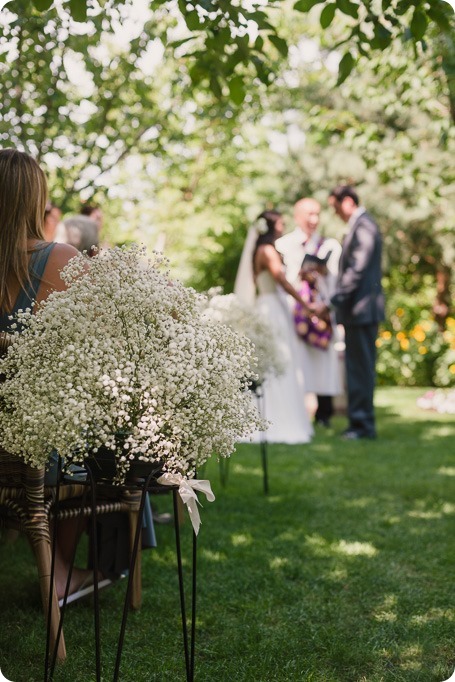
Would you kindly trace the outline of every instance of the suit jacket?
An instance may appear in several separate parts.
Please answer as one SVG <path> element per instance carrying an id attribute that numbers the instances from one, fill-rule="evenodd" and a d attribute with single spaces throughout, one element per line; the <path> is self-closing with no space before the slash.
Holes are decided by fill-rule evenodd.
<path id="1" fill-rule="evenodd" d="M 367 212 L 363 212 L 358 216 L 344 241 L 339 266 L 339 272 L 335 292 L 330 301 L 336 308 L 337 321 L 346 326 L 374 324 L 384 320 L 384 298 L 381 282 L 381 264 L 382 242 L 378 226 Z"/>

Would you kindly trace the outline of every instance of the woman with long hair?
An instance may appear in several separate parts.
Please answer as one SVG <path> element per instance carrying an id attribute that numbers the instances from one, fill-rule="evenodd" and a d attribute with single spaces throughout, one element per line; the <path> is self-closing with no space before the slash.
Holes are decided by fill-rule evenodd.
<path id="1" fill-rule="evenodd" d="M 266 437 L 269 442 L 296 443 L 305 443 L 311 440 L 313 432 L 308 412 L 305 405 L 304 377 L 298 347 L 299 340 L 296 334 L 292 317 L 287 301 L 288 293 L 306 309 L 306 304 L 297 291 L 286 278 L 282 260 L 275 246 L 275 242 L 284 232 L 284 223 L 282 214 L 275 210 L 266 210 L 259 215 L 255 225 L 249 231 L 241 259 L 234 289 L 235 293 L 244 301 L 250 303 L 254 300 L 257 308 L 263 318 L 267 320 L 270 329 L 277 342 L 285 367 L 284 373 L 278 376 L 268 376 L 263 385 L 265 418 L 270 422 Z"/>
<path id="2" fill-rule="evenodd" d="M 79 252 L 70 245 L 45 242 L 43 229 L 47 198 L 47 182 L 43 172 L 35 160 L 27 154 L 14 149 L 2 149 L 0 153 L 0 332 L 7 333 L 16 328 L 14 318 L 18 310 L 32 309 L 44 302 L 51 292 L 65 290 L 65 284 L 60 276 L 60 271 Z M 63 597 L 77 524 L 72 520 L 59 524 L 56 552 L 56 586 L 58 597 Z M 75 591 L 90 578 L 91 571 L 74 568 L 70 586 L 70 593 Z"/>

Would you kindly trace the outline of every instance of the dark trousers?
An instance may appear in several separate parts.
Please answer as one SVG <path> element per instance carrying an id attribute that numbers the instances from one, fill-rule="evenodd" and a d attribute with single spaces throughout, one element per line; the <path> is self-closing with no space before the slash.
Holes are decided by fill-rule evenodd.
<path id="1" fill-rule="evenodd" d="M 315 415 L 315 420 L 325 422 L 329 421 L 333 415 L 334 411 L 333 404 L 333 400 L 332 396 L 328 395 L 317 395 L 317 409 Z"/>
<path id="2" fill-rule="evenodd" d="M 345 326 L 345 348 L 348 405 L 349 429 L 370 437 L 375 437 L 376 433 L 373 399 L 375 382 L 376 343 L 378 324 L 367 324 L 369 325 Z"/>

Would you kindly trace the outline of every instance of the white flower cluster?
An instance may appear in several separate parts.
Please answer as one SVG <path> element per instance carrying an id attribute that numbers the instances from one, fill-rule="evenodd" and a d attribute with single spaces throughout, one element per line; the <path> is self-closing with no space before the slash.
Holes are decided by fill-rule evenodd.
<path id="1" fill-rule="evenodd" d="M 205 315 L 207 319 L 226 325 L 252 342 L 254 347 L 254 356 L 251 356 L 249 376 L 254 383 L 261 384 L 269 376 L 277 376 L 283 373 L 285 369 L 285 361 L 279 351 L 278 345 L 272 329 L 260 316 L 257 310 L 252 306 L 245 304 L 234 294 L 220 295 L 216 289 L 209 291 L 208 305 Z"/>
<path id="2" fill-rule="evenodd" d="M 164 470 L 193 478 L 196 469 L 212 455 L 229 456 L 235 449 L 235 442 L 260 428 L 260 419 L 245 388 L 250 369 L 252 345 L 244 336 L 203 316 L 205 300 L 193 290 L 169 279 L 163 258 L 156 256 L 149 260 L 142 248 L 114 248 L 88 262 L 82 255 L 74 258 L 63 271 L 62 277 L 69 287 L 66 291 L 53 293 L 34 316 L 29 311 L 19 314 L 25 330 L 14 335 L 14 343 L 0 366 L 7 379 L 0 387 L 0 424 L 1 446 L 36 466 L 43 466 L 54 447 L 67 463 L 81 461 L 86 453 L 105 447 L 115 451 L 117 434 L 125 434 L 125 448 L 120 456 L 121 482 L 133 459 L 162 462 Z"/>

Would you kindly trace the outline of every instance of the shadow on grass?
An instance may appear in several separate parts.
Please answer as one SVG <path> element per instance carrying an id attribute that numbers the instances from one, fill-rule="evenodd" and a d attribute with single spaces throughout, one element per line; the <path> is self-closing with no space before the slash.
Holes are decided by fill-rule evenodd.
<path id="1" fill-rule="evenodd" d="M 270 495 L 264 496 L 259 446 L 242 444 L 231 460 L 227 486 L 221 487 L 217 462 L 210 462 L 205 472 L 218 498 L 214 504 L 203 503 L 199 548 L 196 682 L 301 682 L 443 682 L 454 670 L 453 634 L 455 617 L 450 567 L 454 565 L 453 520 L 455 505 L 454 425 L 452 420 L 429 414 L 413 416 L 415 393 L 381 391 L 378 418 L 380 438 L 376 441 L 342 442 L 337 435 L 344 425 L 338 417 L 333 431 L 318 431 L 311 446 L 269 446 Z M 184 672 L 172 527 L 158 527 L 159 549 L 144 555 L 144 606 L 129 619 L 121 677 L 124 682 L 184 680 Z M 27 548 L 21 542 L 8 549 L 0 548 L 0 568 L 9 588 L 0 592 L 0 625 L 2 632 L 0 669 L 15 682 L 38 681 L 43 640 L 39 597 Z M 66 632 L 69 656 L 55 680 L 93 681 L 90 601 L 76 606 L 68 614 Z M 111 671 L 124 587 L 102 592 L 103 662 Z M 189 565 L 191 532 L 187 522 L 182 529 L 186 570 Z"/>

